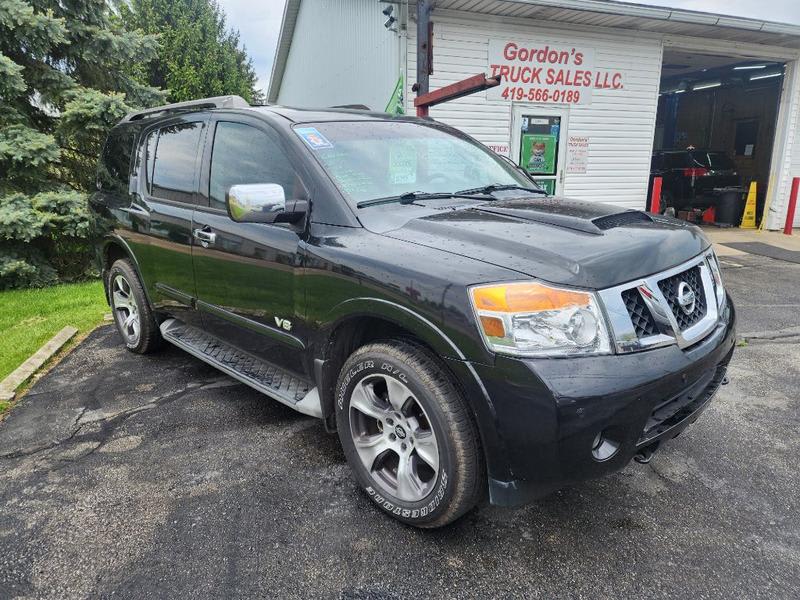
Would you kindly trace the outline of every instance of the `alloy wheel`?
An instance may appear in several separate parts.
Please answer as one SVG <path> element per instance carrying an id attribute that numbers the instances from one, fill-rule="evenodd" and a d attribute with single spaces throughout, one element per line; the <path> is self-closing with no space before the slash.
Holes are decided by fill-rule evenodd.
<path id="1" fill-rule="evenodd" d="M 403 501 L 416 502 L 426 497 L 434 487 L 439 470 L 439 450 L 435 433 L 428 417 L 420 402 L 406 385 L 394 378 L 378 374 L 365 376 L 354 386 L 349 403 L 351 436 L 360 459 L 374 481 L 386 492 Z"/>
<path id="2" fill-rule="evenodd" d="M 131 345 L 138 343 L 141 327 L 139 311 L 130 284 L 122 274 L 116 274 L 112 281 L 112 299 L 115 319 L 127 343 Z"/>

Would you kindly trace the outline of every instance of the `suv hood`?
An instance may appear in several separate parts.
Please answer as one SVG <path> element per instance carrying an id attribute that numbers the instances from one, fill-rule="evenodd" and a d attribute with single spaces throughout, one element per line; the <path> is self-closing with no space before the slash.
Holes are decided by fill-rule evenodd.
<path id="1" fill-rule="evenodd" d="M 677 220 L 597 202 L 574 201 L 561 198 L 543 197 L 492 201 L 445 206 L 436 203 L 424 204 L 424 216 L 407 215 L 399 227 L 381 231 L 382 235 L 485 262 L 553 283 L 592 289 L 606 288 L 661 271 L 691 259 L 710 245 L 698 228 Z M 393 218 L 382 225 L 400 225 Z M 377 230 L 365 222 L 367 229 Z"/>

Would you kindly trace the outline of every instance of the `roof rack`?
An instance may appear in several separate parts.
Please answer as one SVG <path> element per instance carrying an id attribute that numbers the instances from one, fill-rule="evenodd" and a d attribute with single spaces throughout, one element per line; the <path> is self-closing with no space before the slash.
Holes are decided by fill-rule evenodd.
<path id="1" fill-rule="evenodd" d="M 143 119 L 148 116 L 208 108 L 249 108 L 250 104 L 244 99 L 237 95 L 228 95 L 181 102 L 164 105 L 142 110 L 135 111 L 128 114 L 121 121 L 126 122 Z"/>

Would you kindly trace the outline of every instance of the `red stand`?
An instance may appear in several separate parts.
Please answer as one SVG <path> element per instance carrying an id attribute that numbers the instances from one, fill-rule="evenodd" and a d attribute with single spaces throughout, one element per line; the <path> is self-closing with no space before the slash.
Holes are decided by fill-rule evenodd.
<path id="1" fill-rule="evenodd" d="M 650 212 L 654 214 L 660 214 L 660 200 L 662 185 L 662 177 L 655 177 L 653 181 L 652 196 L 651 194 Z"/>
<path id="2" fill-rule="evenodd" d="M 789 204 L 787 210 L 787 214 L 783 233 L 791 236 L 798 195 L 798 191 L 800 188 L 800 177 L 795 177 L 793 179 Z"/>

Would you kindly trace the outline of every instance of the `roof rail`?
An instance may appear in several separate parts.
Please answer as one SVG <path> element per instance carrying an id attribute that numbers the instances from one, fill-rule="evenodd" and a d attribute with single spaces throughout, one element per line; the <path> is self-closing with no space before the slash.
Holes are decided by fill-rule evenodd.
<path id="1" fill-rule="evenodd" d="M 121 121 L 126 122 L 143 119 L 147 116 L 207 108 L 249 108 L 250 104 L 244 99 L 237 95 L 228 95 L 181 102 L 163 105 L 147 109 L 135 111 L 128 114 Z"/>

